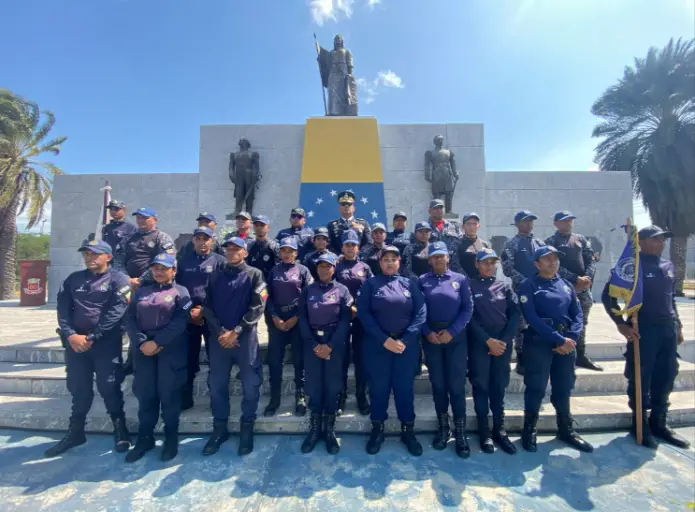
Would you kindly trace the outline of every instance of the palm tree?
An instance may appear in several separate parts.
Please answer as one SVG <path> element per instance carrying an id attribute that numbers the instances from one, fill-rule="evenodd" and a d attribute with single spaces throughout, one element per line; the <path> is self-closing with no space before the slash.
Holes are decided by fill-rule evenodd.
<path id="1" fill-rule="evenodd" d="M 28 215 L 28 229 L 41 221 L 46 203 L 50 199 L 53 177 L 63 172 L 50 162 L 37 160 L 44 153 L 59 154 L 60 148 L 66 137 L 46 140 L 55 122 L 55 117 L 50 111 L 41 111 L 35 103 L 26 100 L 8 90 L 0 89 L 0 299 L 7 299 L 14 296 L 16 259 L 16 226 L 17 216 L 26 211 Z"/>
<path id="2" fill-rule="evenodd" d="M 641 198 L 654 223 L 662 227 L 668 227 L 674 234 L 670 247 L 670 257 L 676 268 L 676 291 L 681 296 L 685 271 L 685 258 L 687 237 L 695 232 L 695 40 L 684 41 L 671 39 L 663 49 L 649 48 L 646 58 L 635 58 L 634 67 L 627 66 L 622 77 L 617 84 L 607 89 L 592 107 L 592 113 L 604 120 L 594 128 L 592 136 L 603 138 L 596 148 L 595 161 L 602 171 L 630 171 L 634 195 Z"/>

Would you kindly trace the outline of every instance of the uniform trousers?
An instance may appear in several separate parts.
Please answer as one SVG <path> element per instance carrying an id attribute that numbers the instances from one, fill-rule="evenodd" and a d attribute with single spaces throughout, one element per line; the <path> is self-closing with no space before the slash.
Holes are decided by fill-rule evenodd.
<path id="1" fill-rule="evenodd" d="M 306 376 L 306 391 L 309 396 L 308 407 L 312 413 L 336 414 L 339 394 L 343 388 L 342 371 L 346 340 L 336 340 L 328 360 L 320 358 L 314 353 L 312 343 L 304 341 L 304 357 Z M 315 330 L 314 338 L 319 344 L 328 343 L 334 331 L 330 330 L 319 336 Z"/>
<path id="2" fill-rule="evenodd" d="M 512 344 L 508 342 L 504 353 L 499 356 L 489 355 L 489 348 L 485 341 L 470 338 L 468 343 L 469 349 L 469 364 L 470 370 L 469 375 L 472 386 L 475 411 L 477 417 L 487 417 L 488 411 L 492 412 L 493 417 L 501 417 L 504 412 L 504 401 L 506 389 L 510 381 L 510 370 L 512 350 Z M 497 333 L 491 338 L 500 339 L 501 333 Z"/>
<path id="3" fill-rule="evenodd" d="M 541 404 L 545 394 L 549 379 L 551 384 L 551 401 L 558 415 L 565 416 L 570 414 L 570 398 L 575 382 L 575 371 L 576 351 L 563 355 L 553 352 L 554 345 L 534 335 L 528 335 L 524 349 L 524 360 L 526 367 L 524 378 L 525 389 L 524 396 L 525 409 L 527 413 L 537 414 L 540 410 Z"/>
<path id="4" fill-rule="evenodd" d="M 436 414 L 448 414 L 450 404 L 455 419 L 466 419 L 466 377 L 468 369 L 468 343 L 466 331 L 464 330 L 446 344 L 433 344 L 425 339 L 423 344 L 425 359 L 431 384 Z"/>

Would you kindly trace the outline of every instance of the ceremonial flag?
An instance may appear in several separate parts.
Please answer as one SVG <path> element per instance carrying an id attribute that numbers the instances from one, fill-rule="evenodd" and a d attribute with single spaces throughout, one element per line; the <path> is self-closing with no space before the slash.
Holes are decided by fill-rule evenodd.
<path id="1" fill-rule="evenodd" d="M 625 305 L 622 310 L 612 310 L 616 316 L 623 315 L 630 315 L 637 312 L 641 308 L 643 299 L 643 278 L 641 269 L 639 253 L 638 232 L 635 226 L 629 222 L 624 227 L 628 236 L 626 245 L 614 268 L 611 271 L 611 276 L 609 286 L 609 295 L 617 299 L 624 301 Z"/>
<path id="2" fill-rule="evenodd" d="M 94 236 L 94 240 L 102 240 L 102 230 L 103 226 L 107 224 L 110 220 L 108 205 L 111 199 L 110 193 L 111 189 L 108 180 L 104 187 L 99 190 L 104 192 L 103 197 L 103 203 L 98 219 Z"/>

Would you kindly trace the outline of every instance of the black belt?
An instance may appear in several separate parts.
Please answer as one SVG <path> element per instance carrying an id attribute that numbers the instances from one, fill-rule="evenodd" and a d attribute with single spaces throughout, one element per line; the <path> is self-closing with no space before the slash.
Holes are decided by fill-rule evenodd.
<path id="1" fill-rule="evenodd" d="M 277 310 L 281 312 L 289 312 L 293 311 L 297 309 L 298 305 L 294 304 L 295 305 L 283 306 L 276 306 L 276 310 Z"/>
<path id="2" fill-rule="evenodd" d="M 314 329 L 314 333 L 318 336 L 320 337 L 332 335 L 336 328 L 336 324 L 332 324 L 332 325 L 322 327 L 318 329 Z"/>
<path id="3" fill-rule="evenodd" d="M 404 333 L 405 332 L 400 332 L 402 333 L 387 333 L 387 335 L 391 338 L 395 340 L 401 339 Z"/>
<path id="4" fill-rule="evenodd" d="M 440 330 L 448 328 L 451 324 L 450 322 L 428 322 L 428 326 L 429 326 L 431 330 Z"/>

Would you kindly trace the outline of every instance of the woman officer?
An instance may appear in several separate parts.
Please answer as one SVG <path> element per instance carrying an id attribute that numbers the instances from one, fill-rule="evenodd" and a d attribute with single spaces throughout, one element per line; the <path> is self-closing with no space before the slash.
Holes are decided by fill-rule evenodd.
<path id="1" fill-rule="evenodd" d="M 468 279 L 465 275 L 448 270 L 449 254 L 446 243 L 439 241 L 428 245 L 428 260 L 433 270 L 419 277 L 419 286 L 424 296 L 427 308 L 427 321 L 422 327 L 422 333 L 425 337 L 424 348 L 425 357 L 430 379 L 439 427 L 432 446 L 439 451 L 445 449 L 451 433 L 448 412 L 450 402 L 454 417 L 456 454 L 464 459 L 471 455 L 466 434 L 466 383 L 468 346 L 466 327 L 470 320 L 473 312 L 473 304 Z"/>
<path id="2" fill-rule="evenodd" d="M 383 274 L 368 279 L 358 293 L 357 315 L 365 330 L 364 359 L 371 402 L 372 431 L 365 450 L 370 454 L 377 454 L 384 441 L 384 423 L 387 418 L 387 409 L 390 395 L 393 390 L 398 417 L 401 422 L 401 439 L 412 455 L 419 456 L 424 451 L 414 435 L 414 382 L 420 354 L 419 334 L 426 317 L 425 301 L 416 282 L 399 275 L 400 257 L 398 249 L 392 246 L 384 246 L 379 263 Z"/>

